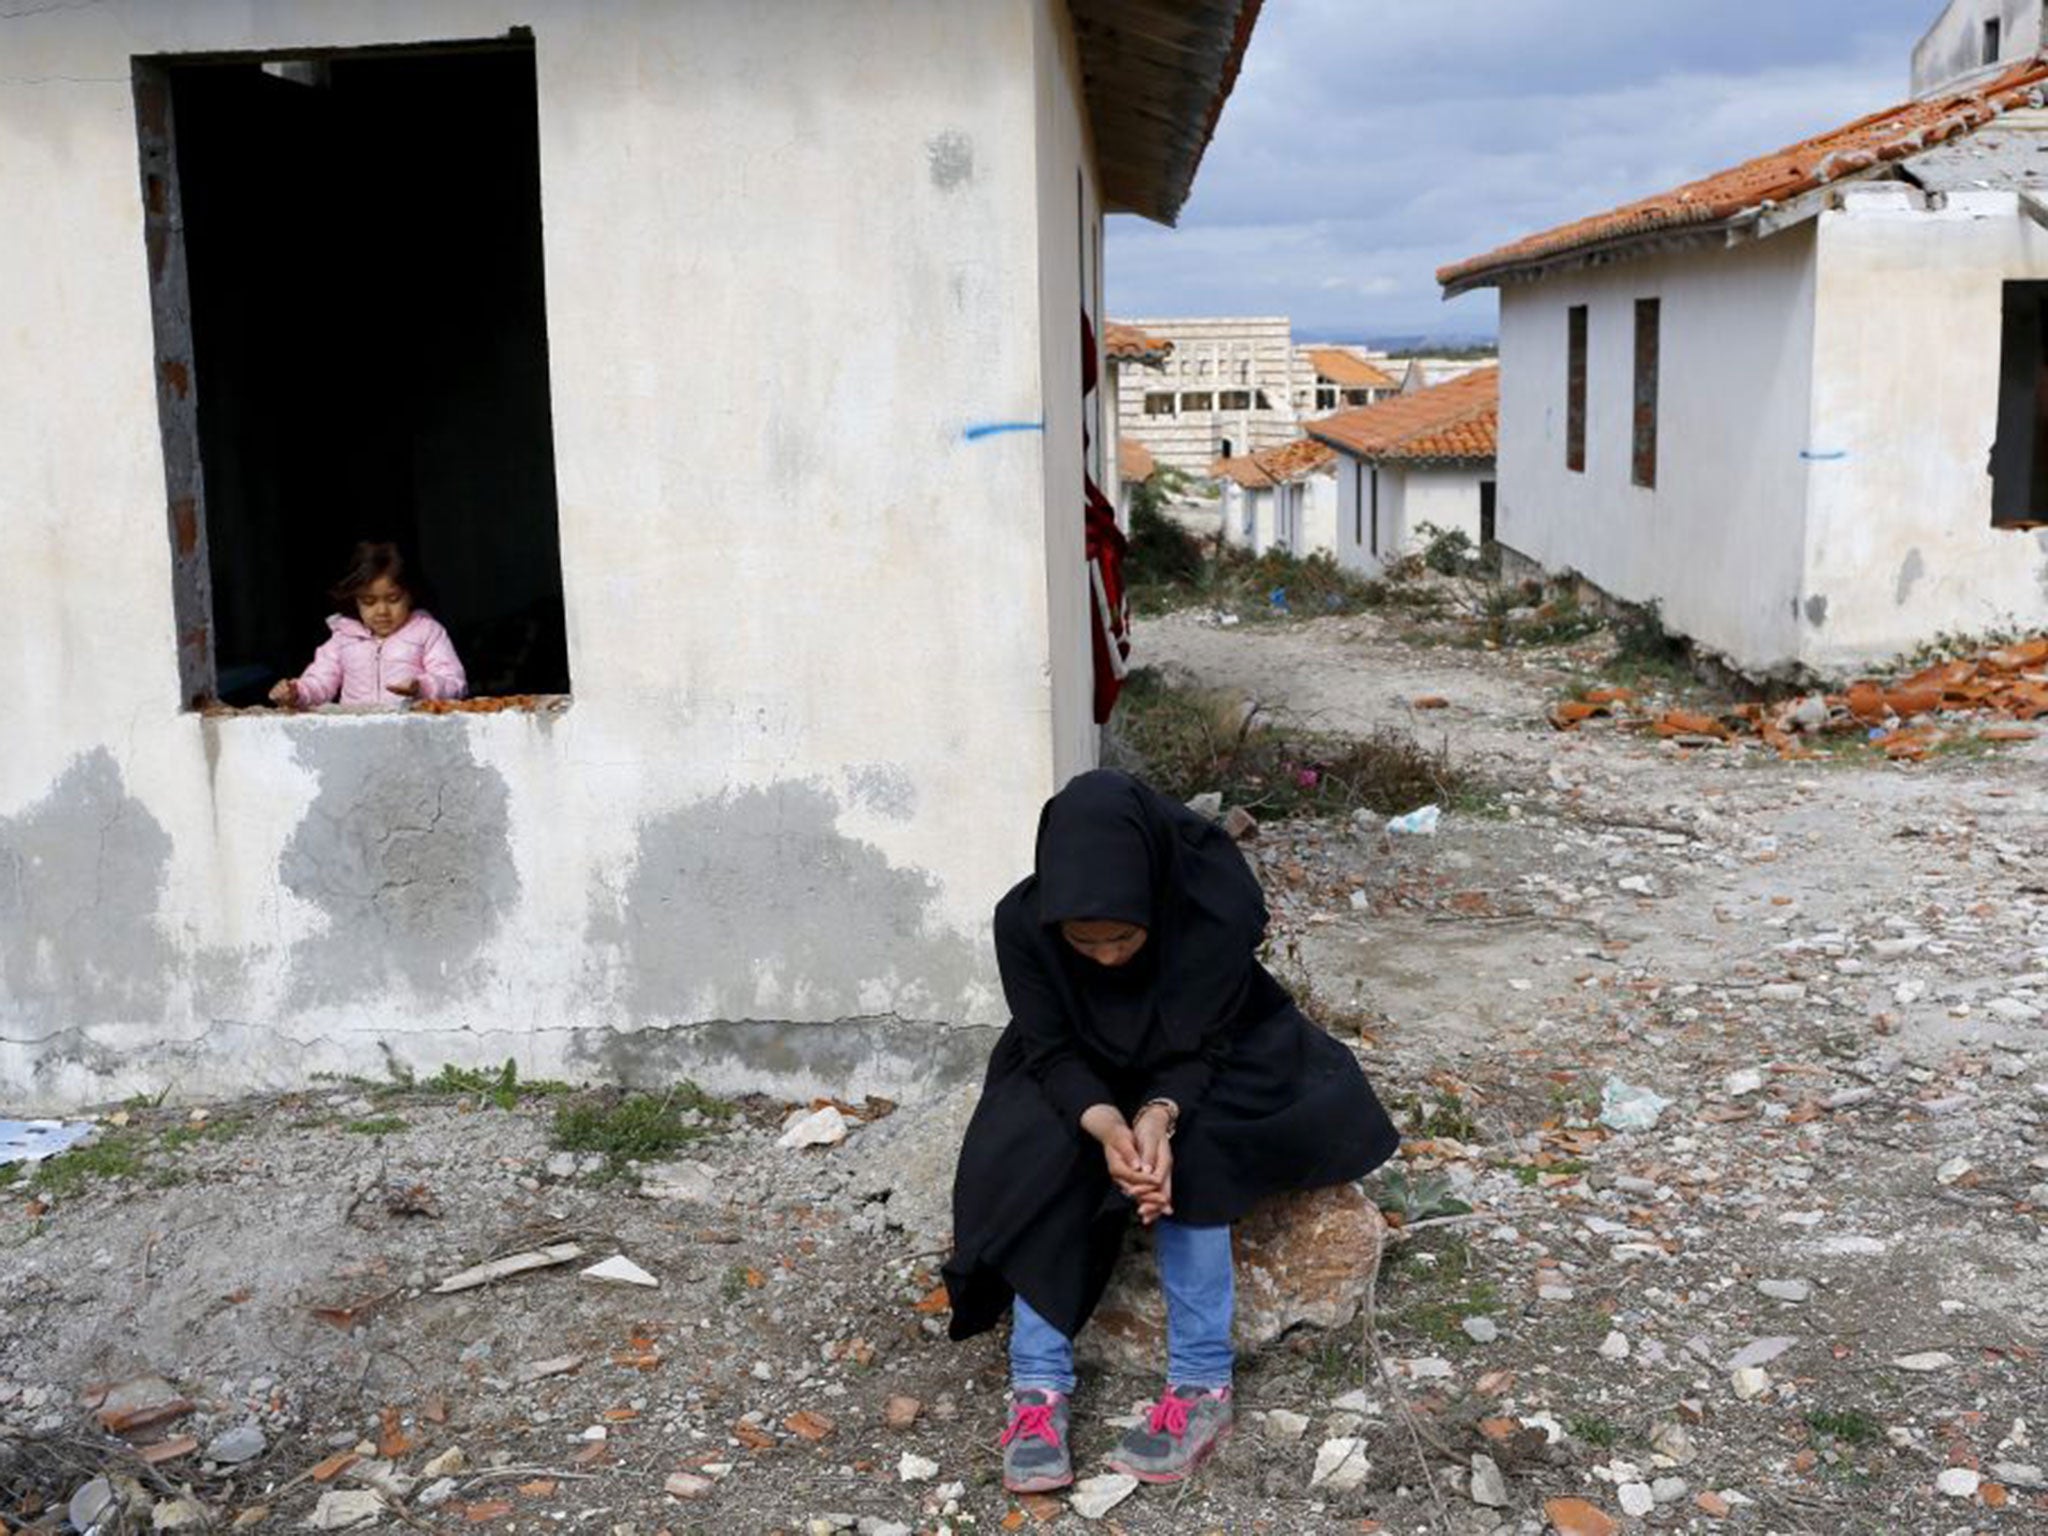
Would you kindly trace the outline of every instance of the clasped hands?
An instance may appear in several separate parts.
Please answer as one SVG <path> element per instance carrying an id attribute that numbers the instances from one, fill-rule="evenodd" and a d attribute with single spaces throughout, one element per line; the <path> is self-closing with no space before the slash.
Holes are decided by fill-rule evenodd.
<path id="1" fill-rule="evenodd" d="M 1157 1102 L 1142 1107 L 1134 1122 L 1128 1121 L 1115 1105 L 1104 1103 L 1092 1106 L 1081 1116 L 1081 1128 L 1102 1146 L 1110 1178 L 1124 1194 L 1135 1202 L 1140 1223 L 1147 1225 L 1172 1214 L 1172 1153 L 1169 1139 L 1174 1117 L 1168 1107 Z"/>

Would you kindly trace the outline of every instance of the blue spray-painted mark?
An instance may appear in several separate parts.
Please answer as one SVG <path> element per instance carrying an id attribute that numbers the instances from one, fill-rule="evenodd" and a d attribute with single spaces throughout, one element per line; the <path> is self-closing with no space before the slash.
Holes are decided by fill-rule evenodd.
<path id="1" fill-rule="evenodd" d="M 1801 450 L 1800 456 L 1802 460 L 1813 462 L 1837 461 L 1846 459 L 1850 456 L 1846 450 Z"/>
<path id="2" fill-rule="evenodd" d="M 963 434 L 966 441 L 973 441 L 999 434 L 1022 432 L 1043 432 L 1045 423 L 1040 420 L 980 423 L 968 426 Z"/>

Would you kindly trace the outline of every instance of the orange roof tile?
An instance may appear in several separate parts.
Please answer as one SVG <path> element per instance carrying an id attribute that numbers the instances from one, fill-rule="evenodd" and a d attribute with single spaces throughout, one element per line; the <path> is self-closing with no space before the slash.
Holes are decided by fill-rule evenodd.
<path id="1" fill-rule="evenodd" d="M 1118 438 L 1117 452 L 1118 479 L 1123 482 L 1141 482 L 1149 479 L 1156 470 L 1156 459 L 1147 446 L 1127 435 Z"/>
<path id="2" fill-rule="evenodd" d="M 1113 321 L 1105 322 L 1102 339 L 1104 355 L 1114 362 L 1135 362 L 1151 365 L 1161 364 L 1174 349 L 1171 339 L 1150 335 L 1134 325 Z"/>
<path id="3" fill-rule="evenodd" d="M 1487 253 L 1439 269 L 1437 279 L 1449 295 L 1501 281 L 1510 272 L 1556 258 L 1671 232 L 1738 221 L 1833 182 L 1863 175 L 1980 128 L 2007 110 L 2042 105 L 2048 59 L 2031 58 L 1967 90 L 1895 106 L 1686 185 L 1524 238 Z"/>
<path id="4" fill-rule="evenodd" d="M 1304 437 L 1278 446 L 1215 461 L 1211 468 L 1212 476 L 1230 479 L 1242 487 L 1256 489 L 1300 480 L 1333 464 L 1336 456 L 1330 448 Z"/>
<path id="5" fill-rule="evenodd" d="M 1343 412 L 1310 423 L 1308 430 L 1315 439 L 1360 458 L 1378 461 L 1489 460 L 1496 457 L 1499 367 L 1480 368 L 1439 385 Z"/>
<path id="6" fill-rule="evenodd" d="M 1356 387 L 1394 388 L 1398 382 L 1377 366 L 1341 348 L 1311 348 L 1308 352 L 1311 363 L 1319 377 L 1337 385 Z"/>

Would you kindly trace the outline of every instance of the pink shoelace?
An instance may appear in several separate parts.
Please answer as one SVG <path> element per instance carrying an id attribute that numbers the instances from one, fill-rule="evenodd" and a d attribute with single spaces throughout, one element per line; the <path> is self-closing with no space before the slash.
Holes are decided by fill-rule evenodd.
<path id="1" fill-rule="evenodd" d="M 1006 1446 L 1016 1439 L 1035 1435 L 1056 1447 L 1061 1443 L 1053 1418 L 1054 1403 L 1013 1404 L 1011 1421 L 999 1440 L 999 1446 Z"/>
<path id="2" fill-rule="evenodd" d="M 1149 1432 L 1156 1434 L 1162 1432 L 1177 1440 L 1187 1432 L 1191 1399 L 1178 1398 L 1169 1387 L 1150 1411 Z"/>

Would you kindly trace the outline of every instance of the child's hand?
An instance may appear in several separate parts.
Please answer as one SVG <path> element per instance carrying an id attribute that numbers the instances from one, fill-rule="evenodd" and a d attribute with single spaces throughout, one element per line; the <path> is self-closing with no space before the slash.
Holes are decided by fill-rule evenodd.
<path id="1" fill-rule="evenodd" d="M 268 694 L 269 701 L 277 705 L 290 706 L 297 705 L 296 679 L 286 679 L 275 684 Z"/>
<path id="2" fill-rule="evenodd" d="M 400 696 L 411 698 L 417 698 L 421 691 L 421 685 L 419 679 L 415 678 L 408 681 L 388 684 L 387 691 Z"/>

